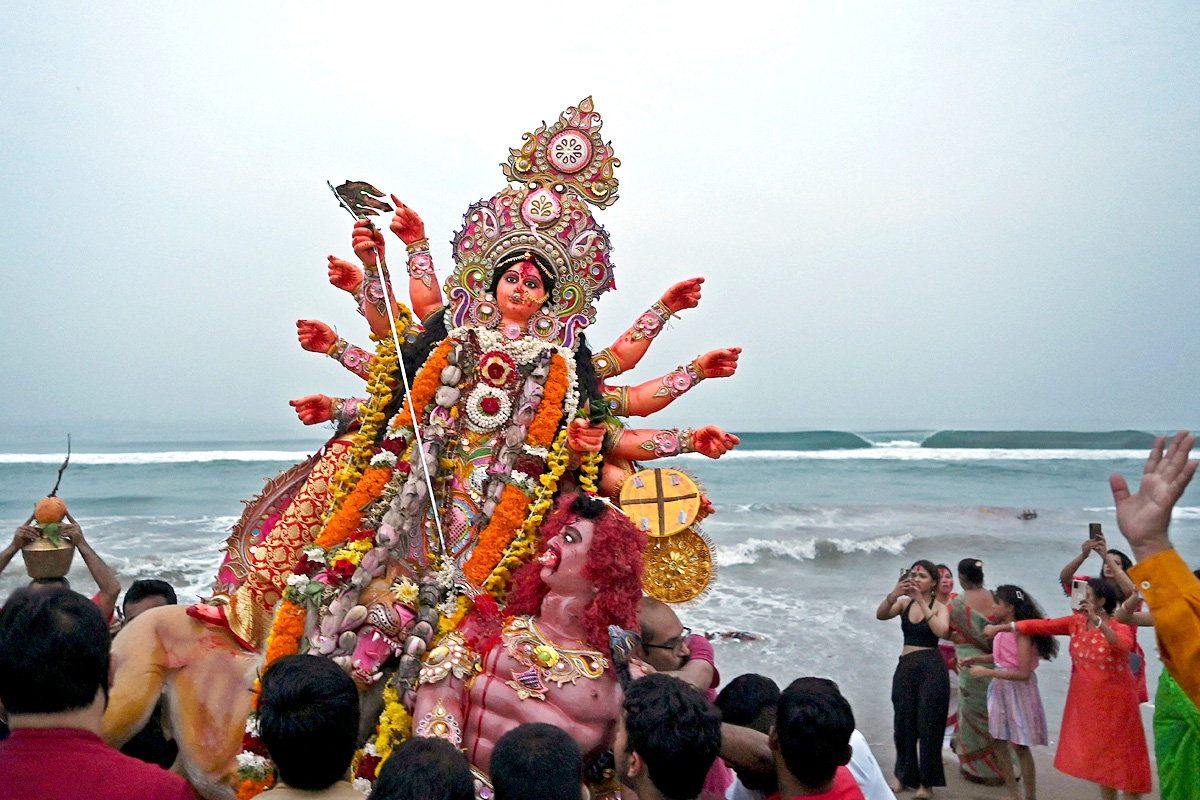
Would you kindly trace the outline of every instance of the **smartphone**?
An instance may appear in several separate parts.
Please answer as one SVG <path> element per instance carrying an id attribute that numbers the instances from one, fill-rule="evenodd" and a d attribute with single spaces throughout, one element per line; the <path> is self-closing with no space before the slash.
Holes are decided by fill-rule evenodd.
<path id="1" fill-rule="evenodd" d="M 1102 527 L 1101 523 L 1089 523 L 1089 538 L 1092 540 L 1098 541 L 1102 539 Z"/>
<path id="2" fill-rule="evenodd" d="M 908 578 L 911 571 L 909 568 L 900 568 L 900 574 L 899 579 L 902 581 Z"/>
<path id="3" fill-rule="evenodd" d="M 1074 578 L 1072 582 L 1071 601 L 1071 607 L 1073 611 L 1079 611 L 1081 605 L 1086 598 L 1088 584 L 1086 580 L 1078 578 Z"/>

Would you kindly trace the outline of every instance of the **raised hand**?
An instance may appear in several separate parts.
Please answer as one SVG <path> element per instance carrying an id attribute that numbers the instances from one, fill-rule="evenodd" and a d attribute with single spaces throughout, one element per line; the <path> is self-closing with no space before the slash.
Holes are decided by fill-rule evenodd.
<path id="1" fill-rule="evenodd" d="M 288 402 L 295 409 L 298 417 L 303 424 L 310 425 L 323 423 L 328 421 L 332 418 L 333 398 L 325 395 L 310 395 Z"/>
<path id="2" fill-rule="evenodd" d="M 10 546 L 10 550 L 15 552 L 25 546 L 34 542 L 41 536 L 40 530 L 30 525 L 21 525 L 15 529 L 13 540 Z"/>
<path id="3" fill-rule="evenodd" d="M 395 213 L 389 225 L 391 231 L 407 244 L 411 244 L 426 237 L 424 224 L 419 215 L 413 210 L 405 205 L 392 194 L 391 198 L 396 208 Z"/>
<path id="4" fill-rule="evenodd" d="M 297 325 L 299 342 L 302 348 L 311 352 L 325 353 L 337 342 L 337 336 L 330 326 L 318 320 L 297 320 Z"/>
<path id="5" fill-rule="evenodd" d="M 710 351 L 699 356 L 697 360 L 705 378 L 716 378 L 732 376 L 736 371 L 738 359 L 742 348 L 735 347 Z"/>
<path id="6" fill-rule="evenodd" d="M 1168 536 L 1168 528 L 1172 510 L 1196 472 L 1198 462 L 1187 460 L 1196 439 L 1190 433 L 1181 431 L 1174 438 L 1164 454 L 1166 436 L 1157 438 L 1147 461 L 1138 491 L 1131 493 L 1125 479 L 1120 474 L 1113 474 L 1109 479 L 1115 503 L 1118 526 L 1132 547 L 1136 560 L 1140 561 L 1171 548 Z"/>
<path id="7" fill-rule="evenodd" d="M 700 453 L 711 458 L 716 459 L 727 452 L 740 443 L 740 438 L 732 434 L 727 433 L 715 426 L 710 426 L 694 429 L 692 439 L 692 448 L 694 452 Z"/>
<path id="8" fill-rule="evenodd" d="M 352 234 L 352 245 L 356 254 L 365 266 L 374 267 L 378 264 L 378 257 L 384 256 L 385 246 L 382 232 L 376 228 L 367 220 L 359 220 L 355 224 Z"/>
<path id="9" fill-rule="evenodd" d="M 355 292 L 361 284 L 364 278 L 363 271 L 355 265 L 332 255 L 328 256 L 329 263 L 328 272 L 329 282 L 335 287 L 350 293 Z"/>
<path id="10" fill-rule="evenodd" d="M 701 286 L 705 280 L 702 276 L 678 282 L 671 286 L 662 296 L 660 300 L 669 310 L 676 314 L 680 310 L 697 307 L 701 298 Z"/>
<path id="11" fill-rule="evenodd" d="M 591 427 L 585 419 L 575 418 L 568 427 L 567 444 L 568 448 L 577 453 L 590 452 L 598 452 L 602 447 L 605 433 L 605 429 L 600 426 Z"/>

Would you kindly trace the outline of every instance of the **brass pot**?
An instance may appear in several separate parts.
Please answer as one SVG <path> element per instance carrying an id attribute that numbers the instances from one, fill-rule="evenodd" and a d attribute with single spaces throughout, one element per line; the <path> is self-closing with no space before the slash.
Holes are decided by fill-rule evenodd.
<path id="1" fill-rule="evenodd" d="M 75 545 L 65 541 L 58 545 L 54 544 L 44 536 L 23 547 L 21 551 L 29 577 L 34 579 L 45 578 L 63 578 L 68 574 L 75 550 Z"/>

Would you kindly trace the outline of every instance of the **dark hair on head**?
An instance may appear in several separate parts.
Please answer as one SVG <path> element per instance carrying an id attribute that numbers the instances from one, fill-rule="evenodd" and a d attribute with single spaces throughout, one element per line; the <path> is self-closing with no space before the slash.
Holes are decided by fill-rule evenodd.
<path id="1" fill-rule="evenodd" d="M 938 585 L 940 577 L 937 567 L 934 563 L 926 559 L 921 559 L 914 562 L 910 568 L 910 571 L 917 567 L 921 567 L 928 573 L 932 580 L 930 592 L 931 597 L 936 598 Z"/>
<path id="2" fill-rule="evenodd" d="M 535 250 L 519 250 L 504 256 L 494 268 L 489 287 L 489 292 L 495 294 L 499 283 L 505 273 L 516 264 L 524 262 L 531 262 L 538 271 L 548 298 L 552 293 L 556 283 L 553 270 L 549 261 L 544 254 Z"/>
<path id="3" fill-rule="evenodd" d="M 1126 572 L 1133 566 L 1133 563 L 1129 556 L 1117 549 L 1108 549 L 1108 554 L 1116 556 L 1121 563 L 1122 570 Z"/>
<path id="4" fill-rule="evenodd" d="M 935 565 L 937 570 L 940 576 L 943 571 L 953 576 L 954 572 L 948 565 L 939 563 Z"/>
<path id="5" fill-rule="evenodd" d="M 107 624 L 98 607 L 87 598 L 63 588 L 27 589 L 15 591 L 0 613 L 0 701 L 9 713 L 21 714 L 65 712 L 90 706 L 100 689 L 107 702 L 110 659 L 110 636 Z"/>
<path id="6" fill-rule="evenodd" d="M 1193 575 L 1199 579 L 1200 579 L 1200 569 L 1198 569 L 1193 571 Z"/>
<path id="7" fill-rule="evenodd" d="M 1017 586 L 1009 584 L 1005 584 L 998 587 L 992 594 L 997 602 L 1012 606 L 1014 613 L 1014 619 L 1018 621 L 1030 619 L 1045 619 L 1044 612 L 1035 600 L 1024 590 Z M 1034 644 L 1038 651 L 1040 657 L 1045 660 L 1052 660 L 1058 654 L 1058 644 L 1056 636 L 1041 634 L 1032 637 Z"/>
<path id="8" fill-rule="evenodd" d="M 282 780 L 293 788 L 310 791 L 324 790 L 340 780 L 350 766 L 357 743 L 359 716 L 359 698 L 354 682 L 342 669 L 330 660 L 312 655 L 291 655 L 277 659 L 262 674 L 258 708 L 261 740 L 268 750 Z"/>
<path id="9" fill-rule="evenodd" d="M 517 726 L 500 737 L 492 751 L 488 768 L 492 782 L 496 800 L 579 800 L 582 786 L 582 754 L 576 742 L 562 729 L 546 723 L 528 723 Z"/>
<path id="10" fill-rule="evenodd" d="M 763 733 L 769 733 L 770 728 L 774 723 L 775 712 L 780 696 L 780 690 L 775 681 L 765 676 L 751 673 L 738 676 L 728 683 L 718 695 L 714 703 L 720 712 L 723 721 L 730 724 L 753 728 Z"/>
<path id="11" fill-rule="evenodd" d="M 1115 612 L 1116 606 L 1124 600 L 1124 594 L 1115 581 L 1101 577 L 1088 579 L 1088 585 L 1102 602 L 1104 611 L 1110 615 Z"/>
<path id="12" fill-rule="evenodd" d="M 663 674 L 652 674 L 632 682 L 626 691 L 623 709 L 627 751 L 637 753 L 646 764 L 648 777 L 660 793 L 673 800 L 684 800 L 696 797 L 701 792 L 706 775 L 721 749 L 721 717 L 716 708 L 705 700 L 699 690 L 679 679 Z"/>
<path id="13" fill-rule="evenodd" d="M 851 707 L 833 681 L 812 677 L 796 679 L 782 692 L 777 713 L 776 730 L 779 751 L 789 772 L 808 789 L 815 790 L 832 780 L 838 767 L 847 763 L 850 753 L 850 738 L 855 728 L 855 721 Z"/>
<path id="14" fill-rule="evenodd" d="M 162 596 L 166 601 L 166 605 L 176 605 L 178 601 L 175 591 L 169 583 L 156 579 L 138 579 L 127 590 L 122 603 L 122 610 L 126 609 L 130 603 L 135 603 L 149 597 Z"/>
<path id="15" fill-rule="evenodd" d="M 412 737 L 394 749 L 380 771 L 368 800 L 474 800 L 474 780 L 467 758 L 448 741 L 438 738 Z"/>
<path id="16" fill-rule="evenodd" d="M 973 558 L 967 558 L 962 560 L 958 564 L 958 572 L 961 584 L 966 588 L 977 588 L 983 585 L 984 581 L 983 563 L 981 560 Z"/>

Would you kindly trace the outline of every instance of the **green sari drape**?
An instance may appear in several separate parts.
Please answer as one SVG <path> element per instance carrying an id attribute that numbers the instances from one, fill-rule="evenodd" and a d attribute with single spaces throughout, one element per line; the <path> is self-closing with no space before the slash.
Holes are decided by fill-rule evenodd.
<path id="1" fill-rule="evenodd" d="M 987 696 L 991 678 L 975 678 L 970 675 L 969 666 L 963 666 L 962 661 L 965 657 L 991 654 L 990 642 L 983 636 L 983 627 L 990 623 L 986 617 L 968 607 L 962 595 L 951 600 L 949 607 L 951 628 L 958 665 L 958 722 L 952 746 L 960 761 L 962 771 L 969 779 L 991 784 L 1002 783 L 1002 775 L 994 752 L 995 741 L 989 734 Z"/>
<path id="2" fill-rule="evenodd" d="M 1160 676 L 1156 694 L 1153 724 L 1161 796 L 1163 800 L 1195 800 L 1200 794 L 1197 788 L 1200 779 L 1200 712 L 1165 669 Z"/>

